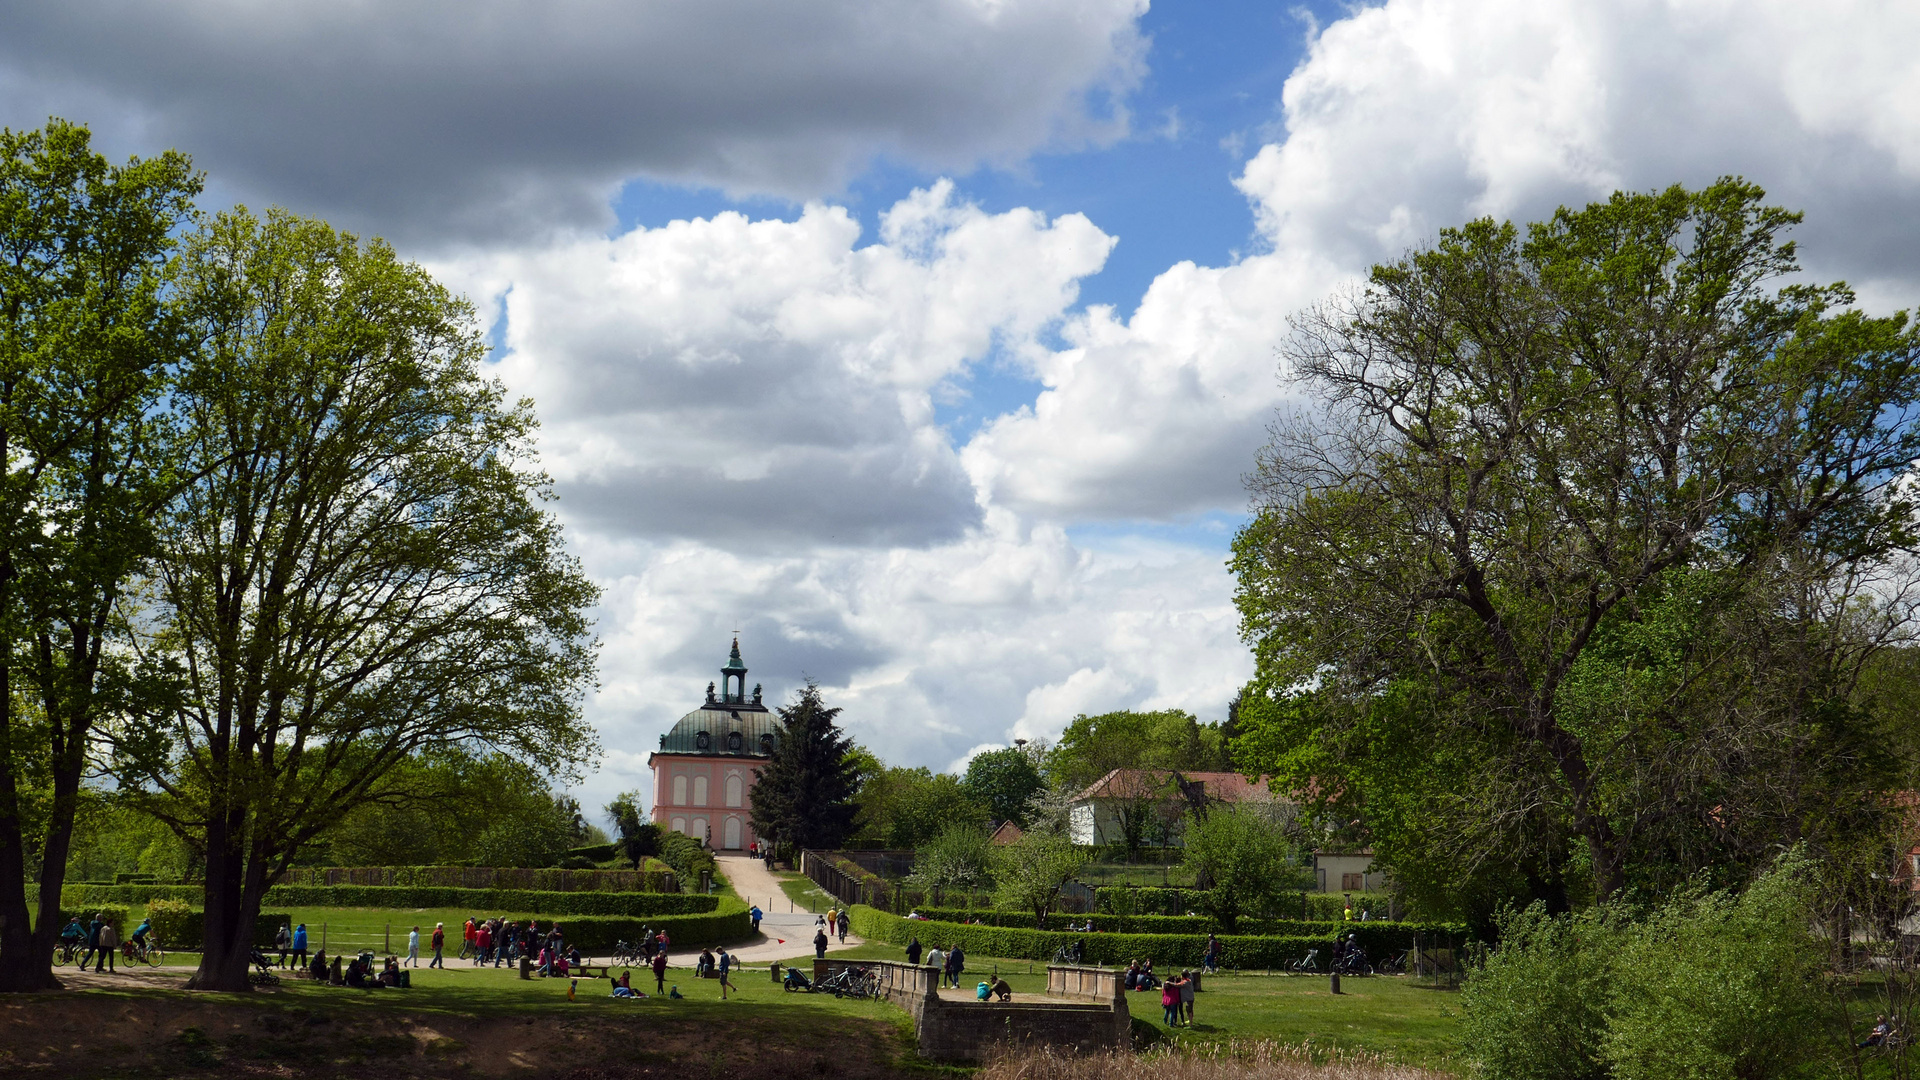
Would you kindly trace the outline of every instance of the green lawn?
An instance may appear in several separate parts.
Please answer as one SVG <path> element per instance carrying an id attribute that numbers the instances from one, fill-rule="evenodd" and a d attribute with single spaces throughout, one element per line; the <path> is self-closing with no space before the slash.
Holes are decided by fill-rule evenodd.
<path id="1" fill-rule="evenodd" d="M 1403 1063 L 1461 1072 L 1466 1067 L 1455 1057 L 1456 996 L 1448 992 L 1419 989 L 1398 978 L 1343 979 L 1341 995 L 1332 995 L 1327 977 L 1250 974 L 1223 974 L 1205 978 L 1195 1008 L 1195 1027 L 1170 1030 L 1161 1023 L 1163 1014 L 1158 992 L 1131 993 L 1128 1000 L 1131 1015 L 1150 1024 L 1159 1036 L 1177 1045 L 1198 1045 L 1248 1039 L 1263 1039 L 1371 1051 Z M 999 973 L 1017 993 L 1044 993 L 1046 980 L 1045 962 L 968 956 L 964 987 Z M 903 949 L 894 945 L 868 944 L 831 954 L 836 958 L 904 960 Z M 811 954 L 791 961 L 811 965 Z"/>
<path id="2" fill-rule="evenodd" d="M 839 904 L 838 900 L 807 878 L 796 873 L 776 872 L 782 891 L 794 906 L 794 910 L 812 913 L 822 913 Z"/>

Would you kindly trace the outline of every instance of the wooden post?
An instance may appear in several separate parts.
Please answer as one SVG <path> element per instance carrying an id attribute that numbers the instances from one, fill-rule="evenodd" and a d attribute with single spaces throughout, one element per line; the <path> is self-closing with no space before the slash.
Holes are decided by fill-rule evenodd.
<path id="1" fill-rule="evenodd" d="M 327 940 L 327 924 L 323 921 L 322 928 L 322 939 L 320 949 L 320 951 L 325 951 Z"/>
<path id="2" fill-rule="evenodd" d="M 1335 995 L 1341 994 L 1340 985 L 1340 973 L 1336 970 L 1331 970 L 1330 975 L 1331 993 Z"/>

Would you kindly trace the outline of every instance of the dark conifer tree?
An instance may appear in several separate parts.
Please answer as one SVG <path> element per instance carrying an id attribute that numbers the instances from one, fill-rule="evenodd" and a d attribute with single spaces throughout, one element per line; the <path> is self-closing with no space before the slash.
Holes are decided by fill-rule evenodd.
<path id="1" fill-rule="evenodd" d="M 825 706 L 817 685 L 810 679 L 791 705 L 777 710 L 784 724 L 782 737 L 776 741 L 770 761 L 762 768 L 750 794 L 752 824 L 758 835 L 772 843 L 800 848 L 831 849 L 839 846 L 854 830 L 857 809 L 852 800 L 858 788 L 858 771 L 848 756 L 853 744 L 834 722 L 841 710 Z"/>

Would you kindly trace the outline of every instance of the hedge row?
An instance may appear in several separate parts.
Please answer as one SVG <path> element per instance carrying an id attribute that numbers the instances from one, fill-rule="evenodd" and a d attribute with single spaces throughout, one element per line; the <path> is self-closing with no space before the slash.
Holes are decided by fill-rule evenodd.
<path id="1" fill-rule="evenodd" d="M 690 947 L 733 942 L 753 936 L 752 924 L 744 904 L 729 898 L 720 909 L 709 914 L 681 915 L 647 919 L 616 917 L 563 918 L 559 920 L 566 940 L 586 953 L 606 956 L 619 939 L 638 944 L 645 930 L 667 931 L 670 941 L 670 951 L 677 952 Z"/>
<path id="2" fill-rule="evenodd" d="M 857 904 L 851 915 L 852 931 L 869 940 L 902 945 L 915 936 L 925 945 L 947 948 L 956 943 L 975 955 L 1046 961 L 1061 947 L 1077 941 L 1084 943 L 1083 961 L 1090 964 L 1123 965 L 1130 961 L 1152 959 L 1159 968 L 1198 966 L 1205 951 L 1207 934 L 1086 934 L 909 920 Z M 1320 949 L 1324 959 L 1332 945 L 1328 936 L 1222 936 L 1223 966 L 1234 968 L 1278 968 L 1304 957 L 1310 949 Z"/>
<path id="3" fill-rule="evenodd" d="M 363 907 L 401 909 L 463 909 L 485 914 L 524 913 L 546 916 L 604 916 L 635 917 L 706 914 L 715 911 L 719 897 L 709 895 L 664 893 L 564 892 L 504 889 L 462 889 L 438 887 L 322 886 L 279 886 L 268 888 L 263 903 L 275 907 Z M 75 885 L 62 890 L 62 903 L 73 907 L 100 904 L 143 905 L 154 899 L 180 900 L 196 904 L 205 896 L 199 885 Z"/>
<path id="4" fill-rule="evenodd" d="M 197 909 L 182 913 L 173 913 L 155 918 L 155 932 L 166 947 L 196 949 L 202 946 L 204 938 L 204 913 Z M 85 927 L 97 913 L 114 926 L 124 942 L 142 918 L 149 916 L 149 910 L 134 911 L 127 906 L 108 904 L 70 907 L 62 906 L 58 921 L 63 926 L 77 915 Z M 278 927 L 288 924 L 289 917 L 285 914 L 262 912 L 256 918 L 254 926 L 254 943 L 263 946 L 272 945 Z"/>
<path id="5" fill-rule="evenodd" d="M 1110 886 L 1095 889 L 1095 912 L 1121 916 L 1159 915 L 1178 916 L 1203 910 L 1204 894 L 1200 889 L 1180 888 Z M 1329 893 L 1290 893 L 1280 901 L 1274 913 L 1276 917 L 1303 919 L 1309 921 L 1340 921 L 1350 897 L 1355 914 L 1367 909 L 1374 918 L 1384 918 L 1390 907 L 1391 895 L 1377 892 Z"/>
<path id="6" fill-rule="evenodd" d="M 639 870 L 435 866 L 351 867 L 296 868 L 281 875 L 277 886 L 338 886 L 436 888 L 554 892 L 626 891 L 674 892 L 679 887 L 671 868 L 659 859 L 647 858 Z"/>
<path id="7" fill-rule="evenodd" d="M 1106 933 L 1186 934 L 1215 932 L 1218 928 L 1215 920 L 1207 916 L 1078 915 L 1067 913 L 1053 913 L 1046 918 L 1045 929 L 1067 933 L 1070 925 L 1085 925 L 1091 921 L 1095 932 Z M 1002 910 L 973 910 L 918 908 L 917 912 L 930 920 L 957 923 L 981 923 L 998 927 L 1032 929 L 1034 920 L 1030 912 Z M 1288 936 L 1331 935 L 1339 923 L 1330 921 L 1309 921 L 1290 919 L 1255 920 L 1243 919 L 1240 924 L 1241 933 Z"/>
<path id="8" fill-rule="evenodd" d="M 1158 965 L 1193 966 L 1201 962 L 1207 939 L 1206 933 L 1102 933 L 1088 934 L 905 919 L 864 906 L 853 907 L 853 932 L 872 940 L 902 945 L 915 936 L 925 945 L 946 947 L 958 941 L 967 951 L 987 956 L 1048 961 L 1060 947 L 1079 940 L 1084 946 L 1083 960 L 1098 964 L 1123 964 L 1136 959 L 1153 959 Z M 1323 962 L 1329 956 L 1334 937 L 1351 935 L 1375 960 L 1411 948 L 1416 937 L 1449 936 L 1453 945 L 1465 941 L 1464 925 L 1375 922 L 1355 922 L 1327 934 L 1221 935 L 1222 967 L 1248 969 L 1278 968 L 1305 956 L 1309 949 L 1320 949 Z"/>

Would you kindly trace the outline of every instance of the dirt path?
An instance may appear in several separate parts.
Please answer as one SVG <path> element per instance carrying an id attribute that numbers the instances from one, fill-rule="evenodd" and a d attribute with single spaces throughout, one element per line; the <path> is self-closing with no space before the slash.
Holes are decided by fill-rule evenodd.
<path id="1" fill-rule="evenodd" d="M 753 941 L 728 949 L 737 960 L 751 964 L 761 964 L 812 952 L 817 916 L 803 911 L 788 911 L 789 903 L 779 887 L 779 881 L 759 860 L 742 856 L 718 856 L 719 870 L 738 894 L 750 904 L 757 904 L 764 910 L 760 934 Z M 850 933 L 842 944 L 837 935 L 830 935 L 828 951 L 833 952 L 864 944 L 864 940 Z"/>

